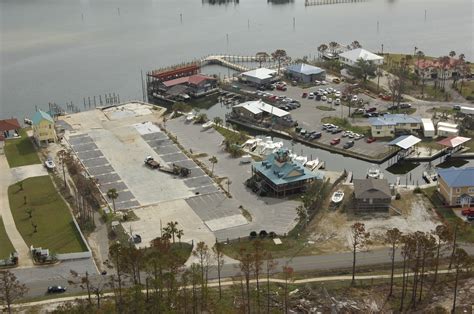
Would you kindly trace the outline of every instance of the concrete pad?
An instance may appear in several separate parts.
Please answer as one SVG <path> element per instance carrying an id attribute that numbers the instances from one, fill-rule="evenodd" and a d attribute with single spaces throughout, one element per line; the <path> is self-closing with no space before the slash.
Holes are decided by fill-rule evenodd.
<path id="1" fill-rule="evenodd" d="M 180 151 L 180 150 L 177 146 L 173 145 L 169 145 L 167 146 L 161 146 L 154 149 L 159 155 L 163 155 L 170 154 L 179 153 Z"/>
<path id="2" fill-rule="evenodd" d="M 129 231 L 131 227 L 132 233 L 139 234 L 142 238 L 142 243 L 138 245 L 142 247 L 148 246 L 151 241 L 160 235 L 160 221 L 163 227 L 166 226 L 167 222 L 174 221 L 178 221 L 178 228 L 183 229 L 184 233 L 182 238 L 182 242 L 191 243 L 191 241 L 198 242 L 203 241 L 211 248 L 215 243 L 215 237 L 198 216 L 194 212 L 190 206 L 183 200 L 174 200 L 134 210 L 134 213 L 139 217 L 138 221 L 125 222 L 123 225 L 124 229 Z"/>
<path id="3" fill-rule="evenodd" d="M 117 204 L 123 202 L 131 201 L 131 200 L 135 199 L 134 195 L 129 191 L 124 191 L 120 193 L 118 193 L 118 197 L 115 199 L 115 203 Z M 110 203 L 112 203 L 111 201 L 110 199 Z M 108 199 L 107 196 L 106 198 Z"/>
<path id="4" fill-rule="evenodd" d="M 139 202 L 135 200 L 131 201 L 129 201 L 118 203 L 116 203 L 116 210 L 122 210 L 140 206 Z"/>
<path id="5" fill-rule="evenodd" d="M 102 152 L 98 150 L 94 150 L 96 151 L 79 152 L 77 153 L 78 157 L 82 160 L 92 159 L 94 158 L 98 158 L 103 156 Z"/>
<path id="6" fill-rule="evenodd" d="M 114 172 L 114 169 L 109 165 L 105 166 L 100 166 L 89 168 L 88 167 L 88 171 L 91 175 L 95 176 L 110 173 Z"/>
<path id="7" fill-rule="evenodd" d="M 239 214 L 237 215 L 229 216 L 221 218 L 205 221 L 205 223 L 211 230 L 212 231 L 216 231 L 240 226 L 248 224 L 247 220 L 243 215 Z"/>
<path id="8" fill-rule="evenodd" d="M 48 175 L 48 171 L 46 169 L 43 165 L 44 164 L 36 164 L 32 165 L 24 166 L 12 168 L 10 170 L 12 177 L 13 182 L 16 182 L 21 181 L 27 178 L 32 177 L 43 176 Z"/>
<path id="9" fill-rule="evenodd" d="M 79 145 L 89 143 L 94 141 L 87 135 L 88 136 L 84 136 L 75 138 L 69 138 L 69 143 L 74 146 L 75 145 Z"/>
<path id="10" fill-rule="evenodd" d="M 121 182 L 115 182 L 104 184 L 101 185 L 101 189 L 105 191 L 107 191 L 113 188 L 115 188 L 118 192 L 126 190 L 128 190 L 128 188 L 125 183 Z"/>
<path id="11" fill-rule="evenodd" d="M 115 173 L 107 173 L 109 174 L 105 174 L 96 176 L 95 177 L 98 181 L 99 184 L 103 184 L 113 182 L 120 181 L 121 179 L 119 175 Z"/>
<path id="12" fill-rule="evenodd" d="M 202 195 L 203 194 L 209 194 L 219 192 L 219 189 L 213 185 L 209 185 L 207 186 L 201 186 L 197 188 L 193 189 L 192 190 L 193 194 L 198 193 Z"/>
<path id="13" fill-rule="evenodd" d="M 108 160 L 104 157 L 102 157 L 98 158 L 85 160 L 83 162 L 84 165 L 89 168 L 98 166 L 102 166 L 107 165 L 109 164 Z"/>
<path id="14" fill-rule="evenodd" d="M 172 154 L 164 155 L 160 155 L 161 159 L 162 159 L 166 162 L 172 163 L 173 162 L 184 160 L 186 160 L 188 159 L 187 156 L 182 153 L 174 153 Z"/>
<path id="15" fill-rule="evenodd" d="M 83 143 L 75 145 L 73 145 L 73 149 L 77 152 L 82 152 L 94 150 L 97 150 L 98 148 L 95 143 L 91 142 L 87 142 L 89 143 Z"/>
<path id="16" fill-rule="evenodd" d="M 174 145 L 174 142 L 169 139 L 150 139 L 152 140 L 148 140 L 147 142 L 150 147 L 155 148 L 159 147 L 164 146 Z"/>
<path id="17" fill-rule="evenodd" d="M 154 140 L 159 140 L 168 139 L 168 136 L 164 133 L 160 131 L 161 132 L 147 134 L 143 134 L 142 136 L 144 139 L 144 140 L 148 142 Z"/>
<path id="18" fill-rule="evenodd" d="M 152 115 L 152 105 L 147 105 L 140 103 L 126 103 L 128 104 L 113 106 L 102 110 L 107 117 L 111 120 L 119 120 L 123 119 L 136 117 L 148 115 Z"/>
<path id="19" fill-rule="evenodd" d="M 187 178 L 186 176 L 186 179 L 191 178 L 199 177 L 204 176 L 206 175 L 204 171 L 200 168 L 192 168 L 191 173 Z"/>
<path id="20" fill-rule="evenodd" d="M 213 181 L 207 176 L 203 176 L 194 178 L 188 179 L 187 179 L 183 182 L 189 187 L 196 188 L 201 186 L 212 185 L 213 183 Z"/>
<path id="21" fill-rule="evenodd" d="M 135 124 L 132 126 L 138 131 L 140 135 L 152 134 L 157 133 L 161 133 L 161 131 L 159 127 L 154 124 L 150 122 L 145 122 L 141 123 Z"/>

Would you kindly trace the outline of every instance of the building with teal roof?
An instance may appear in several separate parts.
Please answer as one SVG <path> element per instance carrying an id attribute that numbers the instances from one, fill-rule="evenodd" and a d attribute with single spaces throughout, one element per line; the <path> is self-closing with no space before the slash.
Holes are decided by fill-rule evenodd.
<path id="1" fill-rule="evenodd" d="M 33 135 L 38 145 L 43 145 L 51 142 L 55 142 L 57 138 L 55 129 L 54 124 L 54 119 L 47 113 L 43 111 L 38 110 L 31 119 L 32 121 Z"/>
<path id="2" fill-rule="evenodd" d="M 291 160 L 288 149 L 279 149 L 279 150 L 267 156 L 266 159 L 261 162 L 255 162 L 252 166 L 253 177 L 257 184 L 258 189 L 274 196 L 281 197 L 291 194 L 304 192 L 312 182 L 318 179 L 323 179 L 323 174 L 313 172 L 306 168 L 299 162 Z"/>

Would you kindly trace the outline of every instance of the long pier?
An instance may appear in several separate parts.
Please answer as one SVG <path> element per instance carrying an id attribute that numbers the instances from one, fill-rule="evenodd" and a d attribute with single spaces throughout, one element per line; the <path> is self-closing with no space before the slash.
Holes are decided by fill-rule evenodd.
<path id="1" fill-rule="evenodd" d="M 258 62 L 257 58 L 252 56 L 245 56 L 225 55 L 211 55 L 201 59 L 201 65 L 210 64 L 218 64 L 229 68 L 238 71 L 243 72 L 251 70 L 247 67 L 236 63 L 239 62 Z"/>
<path id="2" fill-rule="evenodd" d="M 368 0 L 305 0 L 305 6 L 309 6 L 326 5 L 337 4 L 346 3 L 350 3 L 365 2 Z"/>

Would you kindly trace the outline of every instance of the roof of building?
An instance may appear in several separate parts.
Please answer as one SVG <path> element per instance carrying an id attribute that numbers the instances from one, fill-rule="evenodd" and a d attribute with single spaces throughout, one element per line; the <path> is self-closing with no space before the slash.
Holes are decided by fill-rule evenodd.
<path id="1" fill-rule="evenodd" d="M 456 168 L 452 167 L 452 168 L 438 170 L 438 175 L 445 181 L 448 186 L 452 188 L 461 187 L 469 187 L 474 186 L 474 167 L 460 168 Z"/>
<path id="2" fill-rule="evenodd" d="M 412 135 L 403 135 L 405 136 L 401 136 L 391 141 L 388 145 L 393 146 L 397 146 L 403 149 L 407 149 L 415 145 L 421 141 L 422 140 Z"/>
<path id="3" fill-rule="evenodd" d="M 187 92 L 188 88 L 187 86 L 178 84 L 173 86 L 166 91 L 166 94 L 173 96 L 176 96 L 184 94 Z"/>
<path id="4" fill-rule="evenodd" d="M 460 60 L 456 58 L 449 58 L 449 61 L 445 63 L 441 62 L 441 60 L 439 59 L 430 60 L 428 59 L 424 59 L 416 60 L 415 63 L 415 67 L 420 69 L 433 68 L 442 68 L 449 69 L 454 68 L 460 64 L 462 64 Z"/>
<path id="5" fill-rule="evenodd" d="M 354 187 L 354 191 L 355 197 L 359 199 L 364 198 L 380 199 L 385 198 L 390 198 L 391 196 L 390 188 L 387 179 L 374 179 L 371 178 L 367 179 L 353 179 Z"/>
<path id="6" fill-rule="evenodd" d="M 384 58 L 362 48 L 358 48 L 356 49 L 350 50 L 343 53 L 339 54 L 339 57 L 342 57 L 350 60 L 354 62 L 355 62 L 359 59 L 362 59 L 366 61 L 370 61 L 383 60 Z"/>
<path id="7" fill-rule="evenodd" d="M 438 132 L 440 131 L 449 133 L 458 134 L 459 130 L 457 128 L 453 128 L 445 126 L 439 126 L 438 128 Z"/>
<path id="8" fill-rule="evenodd" d="M 453 148 L 463 144 L 464 143 L 472 139 L 470 138 L 458 136 L 452 136 L 454 137 L 449 137 L 439 141 L 437 143 L 441 145 Z"/>
<path id="9" fill-rule="evenodd" d="M 443 122 L 442 123 L 441 121 L 437 123 L 437 127 L 439 128 L 440 127 L 446 127 L 456 129 L 458 128 L 458 125 L 453 123 Z"/>
<path id="10" fill-rule="evenodd" d="M 404 114 L 386 114 L 382 116 L 369 118 L 369 123 L 373 126 L 395 125 L 405 123 L 421 123 L 421 118 L 417 116 L 413 116 Z"/>
<path id="11" fill-rule="evenodd" d="M 244 76 L 253 77 L 259 79 L 267 79 L 273 77 L 277 72 L 277 71 L 265 68 L 259 68 L 245 72 L 240 75 Z"/>
<path id="12" fill-rule="evenodd" d="M 216 80 L 215 78 L 207 76 L 200 74 L 194 74 L 196 75 L 187 76 L 167 81 L 164 81 L 163 84 L 167 87 L 171 87 L 176 85 L 183 84 L 187 83 L 193 85 L 197 85 L 207 80 Z"/>
<path id="13" fill-rule="evenodd" d="M 286 184 L 292 182 L 311 179 L 323 179 L 323 174 L 311 172 L 300 163 L 291 160 L 289 156 L 289 151 L 286 149 L 280 149 L 272 154 L 268 155 L 266 159 L 261 162 L 257 162 L 253 164 L 254 169 L 271 181 L 276 185 Z"/>
<path id="14" fill-rule="evenodd" d="M 8 119 L 0 120 L 0 130 L 1 132 L 13 130 L 20 129 L 21 127 L 17 119 L 15 118 L 11 118 L 13 119 Z"/>
<path id="15" fill-rule="evenodd" d="M 435 128 L 433 123 L 431 119 L 426 118 L 422 118 L 421 120 L 423 125 L 423 129 L 426 131 L 435 131 Z"/>
<path id="16" fill-rule="evenodd" d="M 34 115 L 32 119 L 31 118 L 33 125 L 36 125 L 40 123 L 44 119 L 54 123 L 54 121 L 52 117 L 47 113 L 41 110 L 38 110 Z"/>
<path id="17" fill-rule="evenodd" d="M 254 114 L 258 114 L 262 112 L 265 112 L 273 115 L 278 117 L 282 117 L 290 115 L 290 113 L 274 106 L 268 104 L 260 100 L 256 101 L 250 101 L 242 103 L 238 105 L 234 106 L 234 108 L 238 108 L 240 107 L 244 108 Z"/>
<path id="18" fill-rule="evenodd" d="M 289 71 L 306 75 L 310 75 L 323 73 L 326 71 L 323 69 L 310 65 L 302 63 L 298 63 L 300 64 L 294 64 L 287 67 L 287 71 Z"/>

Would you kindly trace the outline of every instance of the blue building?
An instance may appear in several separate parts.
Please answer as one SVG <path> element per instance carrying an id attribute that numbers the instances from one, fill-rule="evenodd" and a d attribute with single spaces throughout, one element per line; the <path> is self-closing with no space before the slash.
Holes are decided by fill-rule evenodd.
<path id="1" fill-rule="evenodd" d="M 290 157 L 288 149 L 280 149 L 272 154 L 268 155 L 266 159 L 261 162 L 257 162 L 252 165 L 252 176 L 257 183 L 259 189 L 266 192 L 271 195 L 284 197 L 289 194 L 304 192 L 313 181 L 317 179 L 323 179 L 323 175 L 321 174 L 314 173 L 304 167 L 301 163 L 293 161 Z"/>
<path id="2" fill-rule="evenodd" d="M 287 67 L 286 72 L 288 76 L 295 80 L 306 83 L 310 83 L 319 80 L 324 80 L 326 76 L 326 72 L 321 68 L 302 63 L 298 64 L 294 64 Z"/>

